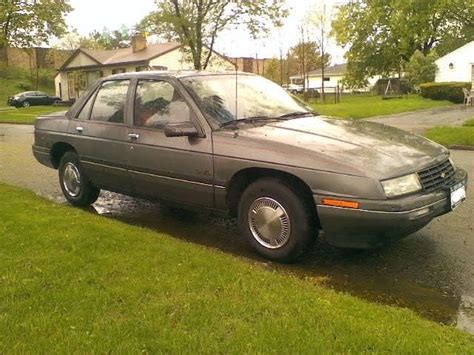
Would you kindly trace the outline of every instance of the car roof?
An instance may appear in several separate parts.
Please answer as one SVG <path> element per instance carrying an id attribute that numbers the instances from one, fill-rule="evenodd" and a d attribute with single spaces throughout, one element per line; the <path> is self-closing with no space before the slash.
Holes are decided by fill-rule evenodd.
<path id="1" fill-rule="evenodd" d="M 190 77 L 207 76 L 236 75 L 248 75 L 255 76 L 255 74 L 245 72 L 235 71 L 143 71 L 141 72 L 135 72 L 115 74 L 107 77 L 102 78 L 105 80 L 110 79 L 143 78 L 149 78 L 154 76 L 159 77 L 170 77 L 179 78 Z"/>

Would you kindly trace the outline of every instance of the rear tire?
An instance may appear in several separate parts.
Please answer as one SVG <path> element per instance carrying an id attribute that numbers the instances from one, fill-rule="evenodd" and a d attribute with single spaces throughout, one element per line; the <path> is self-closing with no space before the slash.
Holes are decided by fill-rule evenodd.
<path id="1" fill-rule="evenodd" d="M 59 181 L 63 193 L 68 202 L 77 207 L 85 207 L 94 203 L 97 199 L 101 191 L 91 183 L 85 175 L 78 156 L 75 152 L 69 151 L 64 154 L 61 158 L 58 171 L 59 171 Z"/>
<path id="2" fill-rule="evenodd" d="M 238 214 L 238 222 L 241 233 L 245 236 L 252 247 L 264 257 L 275 261 L 287 263 L 296 261 L 303 253 L 307 251 L 317 235 L 317 224 L 310 201 L 296 188 L 282 179 L 274 178 L 262 178 L 249 185 L 242 195 L 239 205 Z"/>

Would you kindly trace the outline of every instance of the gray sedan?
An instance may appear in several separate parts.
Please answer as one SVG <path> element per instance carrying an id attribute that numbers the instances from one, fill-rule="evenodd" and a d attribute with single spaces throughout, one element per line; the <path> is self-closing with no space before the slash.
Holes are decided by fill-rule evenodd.
<path id="1" fill-rule="evenodd" d="M 258 76 L 243 73 L 144 72 L 123 74 L 104 78 L 89 88 L 68 112 L 38 118 L 35 125 L 34 156 L 43 164 L 59 170 L 60 185 L 68 201 L 77 207 L 94 203 L 102 189 L 161 201 L 165 203 L 210 210 L 237 217 L 242 234 L 257 251 L 269 259 L 285 262 L 295 261 L 316 238 L 319 230 L 323 230 L 329 243 L 339 247 L 366 248 L 387 244 L 417 231 L 437 216 L 447 213 L 457 207 L 466 197 L 467 174 L 450 159 L 448 150 L 424 138 L 377 123 L 348 121 L 319 116 L 275 84 Z"/>

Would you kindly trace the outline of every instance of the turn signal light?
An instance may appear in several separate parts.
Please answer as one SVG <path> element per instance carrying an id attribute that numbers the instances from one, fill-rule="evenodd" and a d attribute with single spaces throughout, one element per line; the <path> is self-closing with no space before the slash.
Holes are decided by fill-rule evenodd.
<path id="1" fill-rule="evenodd" d="M 340 200 L 324 198 L 322 201 L 323 206 L 324 205 L 338 207 L 351 208 L 355 209 L 359 208 L 359 203 L 357 202 Z"/>

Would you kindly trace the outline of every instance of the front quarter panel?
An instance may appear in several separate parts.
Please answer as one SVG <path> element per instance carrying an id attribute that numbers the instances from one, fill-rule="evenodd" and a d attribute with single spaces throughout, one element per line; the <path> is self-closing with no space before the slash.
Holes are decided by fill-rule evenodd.
<path id="1" fill-rule="evenodd" d="M 268 147 L 261 145 L 253 145 L 249 146 L 245 140 L 235 138 L 228 134 L 218 134 L 213 134 L 215 179 L 216 186 L 229 187 L 232 177 L 240 171 L 253 168 L 268 169 L 287 173 L 295 176 L 303 181 L 315 195 L 336 196 L 353 199 L 358 198 L 379 200 L 386 198 L 379 181 L 372 178 L 342 173 L 338 173 L 321 169 L 314 168 L 314 163 L 311 168 L 291 165 L 297 160 L 295 156 L 291 156 L 296 152 L 285 150 L 269 152 Z M 217 198 L 217 207 L 222 208 L 224 203 Z"/>

